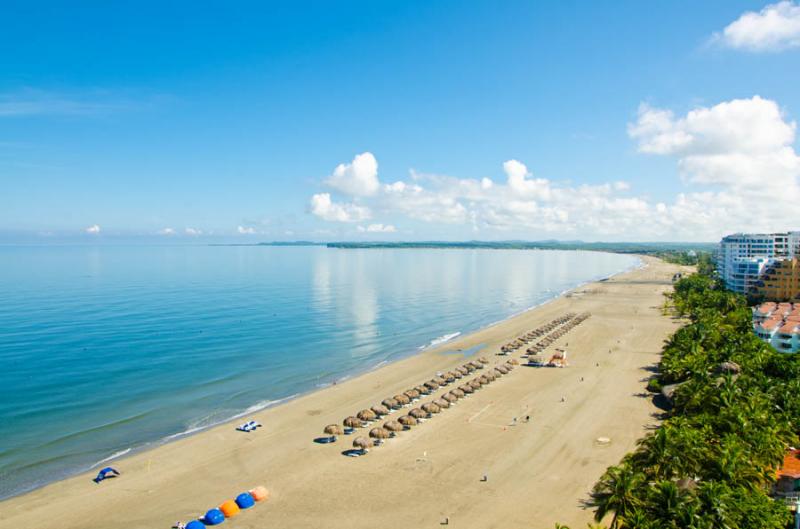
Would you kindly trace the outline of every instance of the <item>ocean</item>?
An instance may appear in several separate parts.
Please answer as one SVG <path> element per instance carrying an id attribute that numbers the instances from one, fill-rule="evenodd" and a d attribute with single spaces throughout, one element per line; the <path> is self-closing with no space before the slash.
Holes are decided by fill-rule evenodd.
<path id="1" fill-rule="evenodd" d="M 594 252 L 517 250 L 330 249 L 323 247 L 213 246 L 0 246 L 0 499 L 16 495 L 58 479 L 99 466 L 125 454 L 175 439 L 311 391 L 504 319 L 545 302 L 574 287 L 639 265 L 637 257 Z"/>

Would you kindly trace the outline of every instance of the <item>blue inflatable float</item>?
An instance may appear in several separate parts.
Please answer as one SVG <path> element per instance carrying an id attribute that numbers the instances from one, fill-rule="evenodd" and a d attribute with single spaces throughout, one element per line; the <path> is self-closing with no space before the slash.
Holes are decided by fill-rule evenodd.
<path id="1" fill-rule="evenodd" d="M 247 509 L 251 507 L 256 503 L 253 497 L 248 491 L 237 496 L 235 500 L 237 505 L 242 509 Z"/>
<path id="2" fill-rule="evenodd" d="M 225 517 L 222 511 L 218 508 L 215 508 L 208 510 L 204 517 L 204 523 L 208 525 L 217 525 L 221 524 L 225 521 Z"/>
<path id="3" fill-rule="evenodd" d="M 192 520 L 194 521 L 190 521 L 186 526 L 186 529 L 205 529 L 205 524 L 198 520 Z"/>

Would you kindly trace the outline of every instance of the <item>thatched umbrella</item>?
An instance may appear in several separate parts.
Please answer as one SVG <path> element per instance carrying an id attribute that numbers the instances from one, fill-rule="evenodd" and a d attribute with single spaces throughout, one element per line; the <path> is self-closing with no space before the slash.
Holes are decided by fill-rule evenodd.
<path id="1" fill-rule="evenodd" d="M 358 412 L 357 417 L 361 420 L 365 422 L 369 422 L 374 420 L 378 417 L 371 409 L 365 409 Z"/>
<path id="2" fill-rule="evenodd" d="M 471 394 L 475 391 L 473 387 L 468 383 L 458 387 L 459 391 L 460 390 L 466 394 Z"/>
<path id="3" fill-rule="evenodd" d="M 392 421 L 387 421 L 382 427 L 392 433 L 402 431 L 403 429 L 403 425 L 399 423 L 399 422 L 395 420 L 390 420 Z"/>
<path id="4" fill-rule="evenodd" d="M 476 369 L 482 369 L 485 367 L 479 362 L 474 361 L 470 364 Z"/>
<path id="5" fill-rule="evenodd" d="M 428 388 L 432 390 L 434 390 L 438 389 L 439 385 L 435 380 L 431 380 L 424 383 L 424 385 Z"/>
<path id="6" fill-rule="evenodd" d="M 463 368 L 468 372 L 466 373 L 471 373 L 475 371 L 477 369 L 470 363 L 468 363 L 463 366 Z"/>
<path id="7" fill-rule="evenodd" d="M 488 364 L 489 362 L 489 360 L 485 357 L 481 357 L 477 360 L 481 363 L 484 364 Z"/>
<path id="8" fill-rule="evenodd" d="M 508 374 L 509 371 L 508 368 L 503 365 L 501 365 L 496 367 L 495 366 L 495 371 L 500 373 L 502 375 Z"/>
<path id="9" fill-rule="evenodd" d="M 390 411 L 386 406 L 382 405 L 375 405 L 370 408 L 373 413 L 377 416 L 383 416 L 387 415 L 391 412 Z"/>
<path id="10" fill-rule="evenodd" d="M 427 417 L 427 413 L 425 413 L 422 409 L 418 408 L 412 408 L 407 414 L 416 419 L 422 419 Z"/>
<path id="11" fill-rule="evenodd" d="M 404 392 L 404 394 L 412 400 L 418 399 L 420 396 L 420 392 L 415 389 L 411 389 L 409 390 Z"/>
<path id="12" fill-rule="evenodd" d="M 465 393 L 460 387 L 450 391 L 451 394 L 460 399 L 465 397 Z"/>
<path id="13" fill-rule="evenodd" d="M 365 454 L 369 448 L 373 446 L 373 442 L 369 438 L 365 437 L 357 437 L 353 442 L 353 447 L 362 450 Z"/>
<path id="14" fill-rule="evenodd" d="M 443 395 L 442 395 L 441 399 L 449 403 L 454 403 L 459 399 L 451 392 Z"/>
<path id="15" fill-rule="evenodd" d="M 421 394 L 419 395 L 427 395 L 431 393 L 431 389 L 424 385 L 421 385 L 414 388 L 416 390 Z"/>
<path id="16" fill-rule="evenodd" d="M 422 410 L 429 414 L 438 413 L 441 411 L 441 408 L 435 404 L 431 402 L 430 403 L 426 403 L 421 406 Z"/>
<path id="17" fill-rule="evenodd" d="M 395 399 L 391 398 L 387 398 L 380 403 L 390 409 L 399 409 L 401 406 Z"/>
<path id="18" fill-rule="evenodd" d="M 462 377 L 467 375 L 469 372 L 469 371 L 466 367 L 462 366 L 460 366 L 456 368 L 456 371 L 462 375 Z"/>
<path id="19" fill-rule="evenodd" d="M 444 374 L 443 377 L 447 383 L 451 383 L 455 381 L 457 377 L 456 376 L 452 371 Z"/>
<path id="20" fill-rule="evenodd" d="M 464 376 L 463 375 L 460 371 L 456 370 L 449 372 L 454 378 L 455 379 L 460 379 Z"/>
<path id="21" fill-rule="evenodd" d="M 352 428 L 358 428 L 362 427 L 362 421 L 358 418 L 354 416 L 350 416 L 345 419 L 344 418 L 343 424 L 345 427 Z"/>
<path id="22" fill-rule="evenodd" d="M 379 440 L 384 439 L 391 437 L 391 432 L 381 427 L 377 427 L 370 430 L 369 435 L 370 438 Z"/>
<path id="23" fill-rule="evenodd" d="M 335 442 L 338 436 L 344 434 L 344 430 L 340 425 L 336 424 L 329 424 L 324 429 L 324 433 L 330 436 L 332 441 Z"/>
<path id="24" fill-rule="evenodd" d="M 519 365 L 519 361 L 517 359 L 513 358 L 507 362 L 511 364 L 511 365 L 515 365 L 513 366 Z"/>
<path id="25" fill-rule="evenodd" d="M 478 382 L 482 384 L 483 385 L 485 385 L 491 382 L 491 381 L 488 377 L 484 376 L 482 376 L 478 378 Z"/>
<path id="26" fill-rule="evenodd" d="M 446 409 L 450 407 L 450 402 L 447 400 L 443 398 L 438 398 L 433 401 L 433 403 L 437 406 L 442 409 Z"/>
<path id="27" fill-rule="evenodd" d="M 417 423 L 416 419 L 408 415 L 405 415 L 398 418 L 397 421 L 405 427 L 408 427 L 416 425 Z"/>
<path id="28" fill-rule="evenodd" d="M 440 386 L 443 386 L 447 384 L 447 382 L 444 378 L 440 377 L 435 377 L 435 378 L 431 380 Z"/>
<path id="29" fill-rule="evenodd" d="M 477 380 L 473 380 L 468 383 L 473 389 L 473 390 L 477 390 L 481 388 L 481 384 Z"/>
<path id="30" fill-rule="evenodd" d="M 393 399 L 397 401 L 398 403 L 402 405 L 406 405 L 410 403 L 412 401 L 406 395 L 402 394 L 398 394 L 393 397 Z"/>

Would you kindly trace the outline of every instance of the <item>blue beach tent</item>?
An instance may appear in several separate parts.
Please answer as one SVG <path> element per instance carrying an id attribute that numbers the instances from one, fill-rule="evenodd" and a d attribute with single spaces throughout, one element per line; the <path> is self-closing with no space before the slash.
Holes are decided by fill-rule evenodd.
<path id="1" fill-rule="evenodd" d="M 115 477 L 121 474 L 115 469 L 111 467 L 106 467 L 101 470 L 93 481 L 96 483 L 99 483 L 105 479 Z"/>
<path id="2" fill-rule="evenodd" d="M 248 492 L 244 492 L 237 496 L 235 500 L 237 505 L 242 509 L 248 509 L 254 505 L 255 501 L 252 495 Z"/>
<path id="3" fill-rule="evenodd" d="M 212 508 L 205 514 L 204 519 L 204 523 L 208 525 L 217 525 L 221 524 L 225 521 L 225 517 L 223 513 L 220 509 L 216 508 Z"/>
<path id="4" fill-rule="evenodd" d="M 198 520 L 193 520 L 187 524 L 185 529 L 205 529 L 205 524 Z"/>

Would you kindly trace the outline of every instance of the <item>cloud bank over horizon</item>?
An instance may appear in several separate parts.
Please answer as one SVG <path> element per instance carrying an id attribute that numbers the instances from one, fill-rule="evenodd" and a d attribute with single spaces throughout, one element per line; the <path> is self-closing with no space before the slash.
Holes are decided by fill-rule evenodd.
<path id="1" fill-rule="evenodd" d="M 524 162 L 512 158 L 501 164 L 505 179 L 453 177 L 410 170 L 408 178 L 385 183 L 379 179 L 377 158 L 369 152 L 359 154 L 349 163 L 340 164 L 323 183 L 331 191 L 312 195 L 309 211 L 320 220 L 332 223 L 353 223 L 368 219 L 403 219 L 435 224 L 469 225 L 476 237 L 496 238 L 504 234 L 525 232 L 537 237 L 650 240 L 715 240 L 725 233 L 741 230 L 764 231 L 792 228 L 786 215 L 800 200 L 800 160 L 794 148 L 796 123 L 787 119 L 776 102 L 756 96 L 748 99 L 736 99 L 694 109 L 679 117 L 671 110 L 640 104 L 636 121 L 628 124 L 628 134 L 641 154 L 671 158 L 676 163 L 676 179 L 688 190 L 676 194 L 670 201 L 655 201 L 623 181 L 577 185 L 558 182 L 534 175 Z"/>

